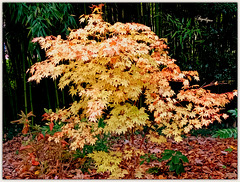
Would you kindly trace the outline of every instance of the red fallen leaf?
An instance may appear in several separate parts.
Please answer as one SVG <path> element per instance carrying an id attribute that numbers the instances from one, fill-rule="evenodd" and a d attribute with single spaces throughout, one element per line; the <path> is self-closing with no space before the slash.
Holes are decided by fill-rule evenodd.
<path id="1" fill-rule="evenodd" d="M 34 154 L 32 153 L 28 153 L 28 154 L 32 159 L 35 158 Z"/>
<path id="2" fill-rule="evenodd" d="M 64 140 L 61 140 L 61 143 L 64 148 L 68 143 Z"/>
<path id="3" fill-rule="evenodd" d="M 8 179 L 12 179 L 12 177 L 10 176 L 5 176 L 2 178 Z"/>
<path id="4" fill-rule="evenodd" d="M 37 161 L 34 160 L 36 159 L 32 160 L 32 165 L 35 166 L 39 165 L 39 162 Z"/>
<path id="5" fill-rule="evenodd" d="M 45 134 L 45 141 L 51 136 L 49 134 Z"/>
<path id="6" fill-rule="evenodd" d="M 29 145 L 25 146 L 21 146 L 19 150 L 19 151 L 31 148 L 33 147 Z"/>
<path id="7" fill-rule="evenodd" d="M 39 162 L 35 160 L 35 157 L 33 153 L 28 153 L 32 161 L 32 165 L 35 166 L 39 165 Z"/>
<path id="8" fill-rule="evenodd" d="M 41 133 L 40 135 L 39 133 L 37 140 L 40 141 L 42 139 L 44 139 L 44 135 Z"/>
<path id="9" fill-rule="evenodd" d="M 54 123 L 52 121 L 49 125 L 50 130 L 51 132 L 54 126 Z"/>

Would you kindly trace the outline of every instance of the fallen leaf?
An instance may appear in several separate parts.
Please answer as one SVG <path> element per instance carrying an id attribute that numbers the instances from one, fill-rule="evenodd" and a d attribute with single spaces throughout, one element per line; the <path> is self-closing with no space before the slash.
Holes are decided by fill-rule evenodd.
<path id="1" fill-rule="evenodd" d="M 34 160 L 32 160 L 32 165 L 34 166 L 38 166 L 39 164 L 39 162 Z"/>
<path id="2" fill-rule="evenodd" d="M 212 172 L 207 166 L 203 166 L 202 168 L 203 172 L 207 173 L 211 173 Z"/>
<path id="3" fill-rule="evenodd" d="M 237 163 L 233 163 L 232 162 L 231 167 L 236 168 L 238 167 L 238 164 Z"/>
<path id="4" fill-rule="evenodd" d="M 235 150 L 236 149 L 238 149 L 236 147 L 232 146 L 230 146 L 231 148 Z"/>
<path id="5" fill-rule="evenodd" d="M 42 139 L 44 139 L 44 135 L 42 133 L 38 135 L 37 140 L 40 141 Z"/>
<path id="6" fill-rule="evenodd" d="M 227 155 L 229 153 L 225 151 L 221 151 L 222 154 Z"/>
<path id="7" fill-rule="evenodd" d="M 5 179 L 12 179 L 12 177 L 10 176 L 4 176 Z"/>
<path id="8" fill-rule="evenodd" d="M 69 144 L 64 140 L 61 140 L 62 147 L 64 147 Z"/>
<path id="9" fill-rule="evenodd" d="M 40 174 L 40 171 L 39 170 L 34 173 L 36 175 Z"/>
<path id="10" fill-rule="evenodd" d="M 202 160 L 201 161 L 198 157 L 197 159 L 196 157 L 195 162 L 197 165 L 203 165 Z"/>
<path id="11" fill-rule="evenodd" d="M 159 174 L 158 179 L 168 179 L 162 175 L 160 175 Z"/>
<path id="12" fill-rule="evenodd" d="M 226 173 L 225 175 L 227 179 L 237 179 L 237 174 L 235 173 Z"/>
<path id="13" fill-rule="evenodd" d="M 150 153 L 161 153 L 163 151 L 161 149 L 157 148 L 153 149 L 149 149 Z"/>
<path id="14" fill-rule="evenodd" d="M 19 151 L 31 148 L 33 147 L 29 145 L 25 146 L 21 146 L 19 150 Z"/>

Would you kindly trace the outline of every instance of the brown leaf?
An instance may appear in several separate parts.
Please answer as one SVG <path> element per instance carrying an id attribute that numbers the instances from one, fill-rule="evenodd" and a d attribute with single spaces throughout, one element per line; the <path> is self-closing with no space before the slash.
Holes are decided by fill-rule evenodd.
<path id="1" fill-rule="evenodd" d="M 31 148 L 33 147 L 29 145 L 25 146 L 21 146 L 19 150 L 19 151 Z"/>
<path id="2" fill-rule="evenodd" d="M 163 151 L 161 149 L 157 148 L 153 149 L 149 149 L 150 152 L 153 153 L 161 153 Z"/>
<path id="3" fill-rule="evenodd" d="M 238 164 L 237 163 L 233 163 L 232 162 L 231 167 L 236 168 L 238 167 Z"/>
<path id="4" fill-rule="evenodd" d="M 225 151 L 221 151 L 222 154 L 227 155 L 229 153 Z"/>
<path id="5" fill-rule="evenodd" d="M 227 179 L 237 179 L 237 174 L 235 173 L 226 173 L 225 175 Z"/>
<path id="6" fill-rule="evenodd" d="M 5 179 L 12 179 L 12 177 L 10 176 L 4 176 Z"/>
<path id="7" fill-rule="evenodd" d="M 201 161 L 198 157 L 197 159 L 196 157 L 195 162 L 197 165 L 203 165 L 202 160 Z"/>
<path id="8" fill-rule="evenodd" d="M 202 168 L 203 172 L 207 173 L 211 173 L 212 172 L 207 166 L 203 166 Z"/>

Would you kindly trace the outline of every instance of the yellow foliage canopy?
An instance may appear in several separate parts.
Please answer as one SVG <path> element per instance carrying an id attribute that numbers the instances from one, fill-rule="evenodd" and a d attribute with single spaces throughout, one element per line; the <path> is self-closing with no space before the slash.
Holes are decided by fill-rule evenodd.
<path id="1" fill-rule="evenodd" d="M 28 70 L 32 75 L 28 80 L 37 82 L 46 77 L 50 77 L 53 79 L 60 77 L 58 87 L 62 89 L 69 86 L 69 94 L 73 96 L 78 96 L 79 100 L 74 102 L 69 108 L 61 111 L 58 118 L 59 120 L 68 122 L 63 128 L 63 133 L 74 140 L 71 145 L 72 149 L 81 148 L 86 144 L 94 144 L 95 140 L 94 136 L 102 132 L 109 132 L 119 134 L 123 134 L 132 129 L 141 129 L 146 125 L 150 127 L 156 124 L 160 127 L 164 127 L 162 136 L 158 136 L 154 131 L 148 135 L 151 140 L 159 143 L 166 141 L 166 137 L 173 137 L 177 141 L 181 141 L 181 132 L 187 133 L 193 128 L 200 128 L 204 125 L 207 125 L 215 120 L 221 122 L 221 117 L 226 118 L 227 114 L 221 114 L 219 108 L 224 106 L 237 94 L 235 92 L 220 94 L 215 94 L 202 88 L 191 88 L 190 83 L 191 79 L 199 80 L 197 71 L 183 71 L 175 64 L 176 60 L 170 58 L 167 51 L 168 47 L 165 43 L 164 39 L 160 39 L 150 28 L 144 25 L 136 23 L 122 23 L 118 22 L 112 25 L 103 20 L 101 14 L 101 7 L 98 6 L 93 9 L 93 14 L 81 16 L 80 22 L 87 22 L 87 25 L 83 28 L 71 30 L 67 40 L 63 40 L 60 35 L 56 37 L 52 36 L 35 38 L 32 42 L 38 42 L 46 52 L 47 60 L 36 63 Z M 182 83 L 182 90 L 176 94 L 169 85 L 169 81 Z M 103 131 L 97 128 L 97 122 L 103 116 L 110 117 L 105 120 L 107 124 Z M 137 104 L 140 98 L 144 98 L 145 109 Z M 149 121 L 149 113 L 155 117 L 154 121 Z M 83 122 L 79 121 L 84 118 L 88 119 Z"/>

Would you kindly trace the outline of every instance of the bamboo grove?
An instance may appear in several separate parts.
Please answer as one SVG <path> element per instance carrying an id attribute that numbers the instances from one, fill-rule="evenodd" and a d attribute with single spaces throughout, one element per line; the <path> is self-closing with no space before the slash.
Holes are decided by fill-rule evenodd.
<path id="1" fill-rule="evenodd" d="M 214 91 L 220 93 L 236 89 L 237 67 L 237 3 L 126 3 L 105 3 L 103 7 L 103 19 L 111 24 L 118 22 L 134 22 L 143 24 L 147 26 L 161 38 L 165 38 L 169 47 L 169 55 L 178 60 L 178 64 L 181 70 L 199 70 L 200 83 L 204 86 L 213 81 L 223 82 L 228 84 L 220 85 L 213 88 Z M 69 95 L 66 89 L 59 90 L 57 87 L 59 79 L 54 80 L 44 79 L 38 84 L 27 81 L 30 75 L 25 72 L 34 64 L 42 61 L 46 59 L 45 51 L 41 50 L 39 45 L 31 43 L 34 37 L 45 37 L 48 35 L 61 35 L 63 39 L 67 37 L 70 31 L 85 25 L 80 25 L 78 20 L 80 15 L 90 13 L 89 3 L 3 3 L 3 101 L 3 125 L 4 133 L 9 132 L 11 128 L 9 125 L 10 121 L 18 118 L 18 114 L 22 111 L 26 114 L 32 111 L 36 116 L 40 117 L 44 112 L 43 108 L 54 109 L 61 108 L 76 101 L 74 94 Z M 32 119 L 32 124 L 40 122 Z M 231 107 L 235 107 L 236 102 L 234 102 Z M 206 22 L 206 18 L 213 21 Z"/>

